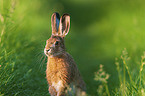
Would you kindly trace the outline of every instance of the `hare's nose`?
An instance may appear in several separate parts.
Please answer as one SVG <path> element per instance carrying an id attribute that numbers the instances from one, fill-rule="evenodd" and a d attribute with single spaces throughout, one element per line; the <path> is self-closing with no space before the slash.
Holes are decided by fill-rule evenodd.
<path id="1" fill-rule="evenodd" d="M 51 49 L 44 49 L 44 53 L 47 54 L 50 50 Z"/>
<path id="2" fill-rule="evenodd" d="M 50 51 L 50 49 L 46 49 L 46 52 Z"/>

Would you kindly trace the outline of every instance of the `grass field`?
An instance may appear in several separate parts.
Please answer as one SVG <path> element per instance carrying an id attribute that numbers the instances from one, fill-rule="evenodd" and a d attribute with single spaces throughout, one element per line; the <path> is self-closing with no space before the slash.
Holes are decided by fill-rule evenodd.
<path id="1" fill-rule="evenodd" d="M 71 24 L 70 31 L 65 40 L 67 50 L 73 57 L 76 62 L 85 81 L 87 86 L 87 92 L 88 96 L 145 96 L 145 77 L 144 73 L 145 55 L 145 37 L 145 5 L 144 7 L 145 1 L 143 0 L 76 0 L 34 0 L 0 0 L 0 96 L 49 96 L 47 82 L 45 76 L 46 65 L 47 59 L 43 52 L 45 45 L 46 40 L 51 36 L 51 16 L 54 12 L 58 12 L 62 15 L 64 13 L 69 13 L 71 17 Z"/>

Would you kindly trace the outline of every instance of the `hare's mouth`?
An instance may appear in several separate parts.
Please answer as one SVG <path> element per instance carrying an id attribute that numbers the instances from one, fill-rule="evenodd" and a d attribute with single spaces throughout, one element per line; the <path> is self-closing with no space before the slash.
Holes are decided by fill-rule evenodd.
<path id="1" fill-rule="evenodd" d="M 51 50 L 52 49 L 44 49 L 44 53 L 48 56 Z"/>

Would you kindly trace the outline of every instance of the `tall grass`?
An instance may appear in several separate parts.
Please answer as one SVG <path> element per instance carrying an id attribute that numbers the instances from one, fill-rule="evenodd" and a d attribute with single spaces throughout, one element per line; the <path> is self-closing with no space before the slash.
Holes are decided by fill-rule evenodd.
<path id="1" fill-rule="evenodd" d="M 103 66 L 101 63 L 100 68 L 95 74 L 95 80 L 100 82 L 101 83 L 98 88 L 97 91 L 97 92 L 99 96 L 107 96 L 105 95 L 110 96 L 110 93 L 108 88 L 108 84 L 107 83 L 109 78 L 109 74 L 104 71 Z"/>
<path id="2" fill-rule="evenodd" d="M 113 92 L 112 95 L 115 96 L 144 96 L 145 94 L 145 79 L 144 81 L 145 76 L 143 71 L 145 63 L 145 51 L 142 57 L 141 55 L 141 59 L 139 63 L 139 66 L 136 66 L 136 69 L 132 69 L 131 70 L 131 65 L 135 62 L 129 62 L 131 58 L 131 57 L 128 56 L 128 51 L 127 53 L 126 47 L 122 52 L 122 54 L 120 58 L 116 58 L 116 63 L 115 61 L 117 71 L 118 73 L 118 77 L 116 78 L 119 78 L 119 87 L 114 90 L 116 91 L 109 90 Z M 98 72 L 96 73 L 95 74 L 95 80 L 100 82 L 101 80 L 102 84 L 98 87 L 98 95 L 101 96 L 110 96 L 110 95 L 107 82 L 109 76 L 108 75 L 108 74 L 103 71 L 103 67 L 102 66 L 104 65 L 100 65 L 100 68 Z M 104 90 L 103 87 L 106 87 Z M 136 70 L 139 69 L 138 71 Z M 133 71 L 135 70 L 135 72 Z M 129 64 L 130 63 L 132 64 Z"/>
<path id="3" fill-rule="evenodd" d="M 143 69 L 145 61 L 145 55 L 144 53 L 142 57 L 141 55 L 141 59 L 140 62 L 138 66 L 136 66 L 136 69 L 131 69 L 131 65 L 135 63 L 133 61 L 130 65 L 129 63 L 129 59 L 132 57 L 128 57 L 128 54 L 126 49 L 124 49 L 124 50 L 121 57 L 122 63 L 117 61 L 116 62 L 117 69 L 120 82 L 120 89 L 119 87 L 116 91 L 116 95 L 119 96 L 121 95 L 122 96 L 130 95 L 135 96 L 143 96 L 144 94 L 144 83 L 145 85 L 144 76 Z M 123 64 L 123 69 L 121 69 L 121 64 Z M 139 69 L 139 70 L 134 73 L 133 71 L 136 70 Z M 123 71 L 123 74 L 120 73 Z"/>
<path id="4" fill-rule="evenodd" d="M 33 68 L 35 63 L 36 63 L 33 58 L 33 55 L 29 55 L 32 54 L 36 54 L 34 48 L 35 45 L 36 47 L 36 43 L 26 34 L 30 32 L 26 32 L 22 33 L 23 32 L 23 28 L 21 24 L 23 20 L 22 19 L 24 18 L 19 18 L 19 15 L 16 14 L 15 9 L 17 9 L 18 6 L 16 4 L 20 3 L 16 0 L 0 0 L 0 45 L 0 96 L 26 96 L 31 94 L 31 96 L 34 95 L 34 96 L 40 94 L 39 90 L 43 90 L 44 89 L 40 87 L 39 86 L 44 83 L 40 83 L 36 84 L 36 82 L 38 78 L 35 78 L 35 72 L 40 72 L 32 70 L 32 66 Z M 47 88 L 46 89 L 45 94 L 47 94 Z M 37 92 L 34 92 L 34 90 L 37 90 Z M 42 81 L 46 80 L 45 79 L 41 80 Z M 37 73 L 38 75 L 41 73 Z M 33 78 L 33 80 L 31 79 L 29 78 Z M 43 91 L 43 92 L 41 94 L 45 92 Z M 34 83 L 32 82 L 35 81 Z M 36 86 L 38 87 L 33 87 Z M 44 87 L 46 86 L 41 86 Z"/>
<path id="5" fill-rule="evenodd" d="M 11 43 L 7 41 L 6 38 L 9 38 L 10 35 L 7 33 L 9 32 L 13 30 L 14 30 L 13 27 L 14 26 L 9 26 L 11 23 L 12 25 L 11 16 L 12 13 L 9 12 L 14 10 L 13 9 L 12 7 L 14 6 L 11 6 L 11 2 L 6 8 L 3 4 L 4 2 L 5 1 L 1 0 L 1 5 L 0 22 L 1 20 L 0 24 L 1 28 L 0 26 L 0 50 L 1 48 L 0 53 L 0 82 L 1 80 L 0 85 L 0 93 L 2 96 L 4 91 L 6 95 L 7 93 L 8 95 L 9 90 L 10 90 L 14 87 L 10 86 L 12 87 L 7 87 L 7 85 L 9 85 L 12 81 L 13 80 L 15 75 L 14 74 L 14 69 L 16 57 L 17 56 L 13 53 L 15 53 L 15 49 L 9 50 L 11 49 L 9 49 L 7 44 Z M 5 11 L 6 10 L 8 11 Z"/>

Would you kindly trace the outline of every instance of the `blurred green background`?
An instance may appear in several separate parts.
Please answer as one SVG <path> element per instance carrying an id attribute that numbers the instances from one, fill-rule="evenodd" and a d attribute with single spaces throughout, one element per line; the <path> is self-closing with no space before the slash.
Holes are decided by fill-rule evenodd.
<path id="1" fill-rule="evenodd" d="M 116 71 L 115 59 L 116 57 L 120 58 L 120 56 L 124 48 L 126 48 L 128 52 L 132 62 L 129 66 L 132 70 L 132 76 L 136 76 L 136 74 L 139 70 L 139 63 L 144 50 L 145 50 L 145 4 L 145 0 L 0 0 L 0 96 L 45 96 L 49 95 L 48 91 L 48 87 L 45 76 L 45 72 L 47 59 L 43 52 L 45 45 L 46 40 L 51 36 L 51 15 L 55 12 L 59 12 L 61 16 L 64 13 L 69 13 L 71 18 L 71 25 L 69 33 L 65 38 L 65 42 L 67 50 L 73 57 L 76 62 L 85 81 L 87 86 L 87 91 L 88 95 L 93 96 L 97 96 L 97 88 L 100 83 L 94 80 L 95 75 L 94 74 L 99 68 L 100 63 L 104 65 L 104 69 L 110 76 L 108 83 L 109 90 L 111 95 L 117 94 L 115 90 L 120 87 L 119 83 L 117 69 Z"/>

